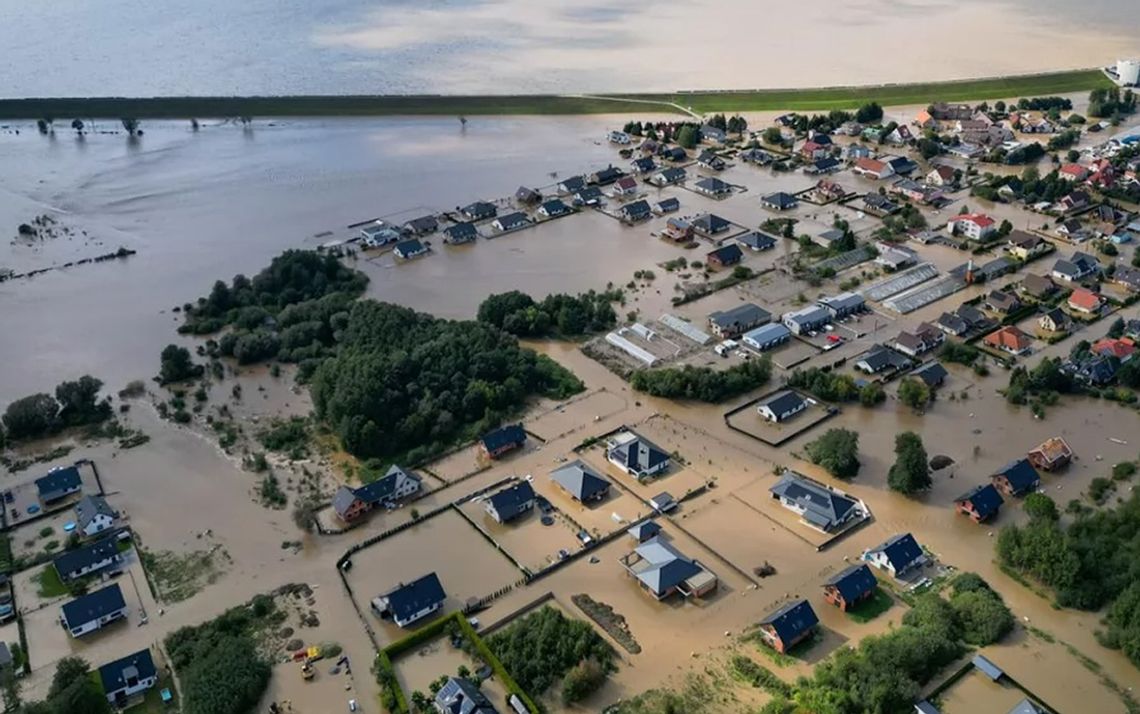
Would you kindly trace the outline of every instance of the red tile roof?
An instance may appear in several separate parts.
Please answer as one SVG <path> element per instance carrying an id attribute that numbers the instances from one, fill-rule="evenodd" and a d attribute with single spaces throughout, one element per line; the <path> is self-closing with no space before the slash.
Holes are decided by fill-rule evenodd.
<path id="1" fill-rule="evenodd" d="M 1087 175 L 1088 171 L 1086 168 L 1078 164 L 1069 163 L 1062 166 L 1060 170 L 1060 173 L 1077 177 L 1081 177 Z"/>
<path id="2" fill-rule="evenodd" d="M 1015 326 L 1006 326 L 986 336 L 984 340 L 987 345 L 1019 352 L 1029 348 L 1031 341 L 1027 335 Z"/>
<path id="3" fill-rule="evenodd" d="M 1131 356 L 1134 352 L 1136 348 L 1135 342 L 1129 338 L 1122 338 L 1118 339 L 1105 337 L 1099 340 L 1092 345 L 1092 351 L 1098 354 L 1105 355 L 1110 355 L 1122 360 Z"/>
<path id="4" fill-rule="evenodd" d="M 1100 296 L 1084 288 L 1078 288 L 1073 291 L 1068 300 L 1069 305 L 1075 308 L 1091 311 L 1100 307 L 1101 301 Z"/>
<path id="5" fill-rule="evenodd" d="M 951 222 L 970 222 L 975 224 L 982 228 L 985 228 L 991 226 L 995 223 L 995 220 L 984 214 L 962 214 L 954 217 Z"/>
<path id="6" fill-rule="evenodd" d="M 886 168 L 886 164 L 884 162 L 869 158 L 861 158 L 856 160 L 855 165 L 858 168 L 864 171 L 875 173 L 880 173 Z"/>

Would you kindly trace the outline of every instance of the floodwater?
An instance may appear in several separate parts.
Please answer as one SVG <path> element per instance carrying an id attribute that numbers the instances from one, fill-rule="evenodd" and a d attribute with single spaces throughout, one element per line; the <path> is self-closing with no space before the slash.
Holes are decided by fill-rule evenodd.
<path id="1" fill-rule="evenodd" d="M 566 3 L 507 0 L 410 3 L 405 0 L 306 2 L 302 0 L 251 0 L 238 5 L 222 0 L 202 0 L 171 15 L 163 7 L 134 0 L 28 2 L 0 1 L 0 45 L 7 49 L 3 96 L 119 96 L 273 94 L 582 92 L 809 86 L 949 79 L 1100 65 L 1137 51 L 1135 37 L 1140 25 L 1129 0 L 946 1 L 942 0 L 833 2 L 798 7 L 791 18 L 780 0 L 678 0 L 617 6 L 603 0 Z"/>

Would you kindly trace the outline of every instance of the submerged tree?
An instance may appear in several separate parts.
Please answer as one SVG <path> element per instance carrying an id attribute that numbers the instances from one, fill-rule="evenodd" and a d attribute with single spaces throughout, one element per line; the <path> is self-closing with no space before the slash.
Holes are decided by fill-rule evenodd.
<path id="1" fill-rule="evenodd" d="M 888 482 L 892 490 L 907 495 L 911 495 L 930 487 L 931 481 L 926 450 L 918 434 L 908 431 L 897 435 L 895 441 L 896 462 L 889 471 Z"/>

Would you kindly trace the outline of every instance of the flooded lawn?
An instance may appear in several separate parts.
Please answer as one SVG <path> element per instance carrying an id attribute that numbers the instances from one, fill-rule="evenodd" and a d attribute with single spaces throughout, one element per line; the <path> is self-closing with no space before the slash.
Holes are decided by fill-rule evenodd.
<path id="1" fill-rule="evenodd" d="M 548 441 L 583 432 L 583 438 L 590 433 L 594 423 L 623 411 L 631 405 L 626 396 L 605 390 L 590 392 L 562 403 L 543 405 L 546 409 L 536 415 L 530 416 L 525 423 L 527 430 Z"/>
<path id="2" fill-rule="evenodd" d="M 380 620 L 369 612 L 371 598 L 431 572 L 436 572 L 448 597 L 443 610 L 449 612 L 462 608 L 468 599 L 486 596 L 507 585 L 517 582 L 523 576 L 510 562 L 481 536 L 458 513 L 448 511 L 354 555 L 352 568 L 347 577 L 359 606 L 380 636 L 382 642 L 397 640 L 408 633 L 393 625 Z"/>
<path id="3" fill-rule="evenodd" d="M 547 526 L 539 521 L 542 515 L 536 506 L 530 512 L 504 524 L 497 523 L 487 512 L 482 501 L 471 501 L 461 507 L 471 520 L 517 561 L 533 572 L 556 562 L 561 551 L 568 553 L 576 552 L 582 545 L 576 536 L 578 527 L 564 515 L 557 513 L 551 514 L 552 524 Z M 547 482 L 547 490 L 553 490 L 553 486 Z M 539 477 L 536 482 L 544 480 Z"/>
<path id="4" fill-rule="evenodd" d="M 460 667 L 465 667 L 473 674 L 483 665 L 469 656 L 462 650 L 452 645 L 448 638 L 444 636 L 431 641 L 420 647 L 403 654 L 393 662 L 397 678 L 407 697 L 416 691 L 422 692 L 430 697 L 429 686 L 432 682 L 442 676 L 457 676 L 457 672 Z M 483 681 L 479 688 L 493 704 L 500 708 L 506 700 L 507 690 L 496 679 L 492 678 Z"/>
<path id="5" fill-rule="evenodd" d="M 764 401 L 785 391 L 780 390 L 762 396 L 761 401 L 726 418 L 728 424 L 763 442 L 771 444 L 779 444 L 793 437 L 813 431 L 815 427 L 828 419 L 830 415 L 826 407 L 807 394 L 793 391 L 803 399 L 810 400 L 805 409 L 781 422 L 772 422 L 758 413 L 757 409 Z"/>
<path id="6" fill-rule="evenodd" d="M 383 710 L 378 702 L 357 689 L 357 678 L 370 678 L 370 662 L 355 662 L 351 676 L 345 673 L 341 667 L 335 675 L 331 670 L 335 666 L 334 661 L 322 660 L 312 665 L 317 672 L 311 680 L 305 681 L 300 674 L 300 664 L 293 662 L 279 663 L 274 666 L 269 686 L 262 699 L 262 704 L 257 711 L 267 711 L 270 702 L 276 702 L 281 705 L 288 701 L 296 714 L 317 714 L 334 711 L 350 712 L 349 701 L 356 701 L 356 711 L 366 714 L 378 714 Z"/>
<path id="7" fill-rule="evenodd" d="M 449 483 L 468 475 L 488 466 L 490 462 L 481 456 L 477 445 L 471 445 L 442 458 L 432 462 L 421 470 L 445 483 Z"/>

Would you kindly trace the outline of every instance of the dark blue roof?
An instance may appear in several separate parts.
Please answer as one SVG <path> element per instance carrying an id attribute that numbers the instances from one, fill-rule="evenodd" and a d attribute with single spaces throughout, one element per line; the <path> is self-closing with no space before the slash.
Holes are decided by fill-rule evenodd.
<path id="1" fill-rule="evenodd" d="M 984 519 L 997 512 L 1004 501 L 997 489 L 991 483 L 977 486 L 956 499 L 956 503 L 969 501 L 980 518 Z"/>
<path id="2" fill-rule="evenodd" d="M 52 471 L 35 481 L 40 497 L 46 500 L 53 500 L 63 495 L 65 491 L 81 487 L 81 479 L 78 470 L 74 465 Z"/>
<path id="3" fill-rule="evenodd" d="M 642 199 L 625 205 L 622 208 L 623 213 L 630 218 L 641 216 L 647 216 L 652 212 L 648 201 Z"/>
<path id="4" fill-rule="evenodd" d="M 125 608 L 126 604 L 119 585 L 116 583 L 75 599 L 63 605 L 61 609 L 65 620 L 70 628 L 74 628 L 105 616 L 119 610 Z"/>
<path id="5" fill-rule="evenodd" d="M 649 471 L 669 459 L 668 454 L 652 443 L 640 437 L 620 445 L 612 450 L 610 454 L 624 461 L 627 467 L 636 471 Z"/>
<path id="6" fill-rule="evenodd" d="M 827 157 L 815 161 L 814 168 L 818 171 L 822 171 L 831 169 L 840 165 L 840 161 L 832 157 Z"/>
<path id="7" fill-rule="evenodd" d="M 447 598 L 435 571 L 416 580 L 406 584 L 402 584 L 385 595 L 389 611 L 395 620 L 408 620 L 421 611 L 433 605 L 441 603 Z"/>
<path id="8" fill-rule="evenodd" d="M 417 239 L 412 239 L 402 241 L 396 244 L 394 250 L 404 256 L 410 255 L 426 251 L 425 246 Z"/>
<path id="9" fill-rule="evenodd" d="M 765 617 L 759 624 L 772 626 L 781 641 L 788 643 L 819 624 L 818 618 L 811 607 L 807 600 L 800 600 L 784 606 Z"/>
<path id="10" fill-rule="evenodd" d="M 54 559 L 53 564 L 60 577 L 66 579 L 72 574 L 92 565 L 113 557 L 118 553 L 117 545 L 114 539 L 106 538 L 60 554 Z"/>
<path id="11" fill-rule="evenodd" d="M 462 222 L 450 226 L 444 230 L 445 235 L 453 239 L 460 239 L 473 238 L 477 236 L 477 231 L 475 225 L 469 222 Z"/>
<path id="12" fill-rule="evenodd" d="M 1008 481 L 1014 494 L 1019 494 L 1037 487 L 1041 481 L 1037 472 L 1026 458 L 1021 458 L 1008 464 L 998 471 L 997 475 L 1004 476 Z"/>
<path id="13" fill-rule="evenodd" d="M 923 550 L 916 541 L 911 533 L 897 534 L 870 551 L 871 553 L 881 552 L 885 555 L 887 560 L 896 573 L 901 573 L 910 567 L 924 556 Z"/>
<path id="14" fill-rule="evenodd" d="M 847 603 L 853 602 L 866 594 L 874 590 L 877 585 L 877 581 L 869 567 L 864 564 L 850 566 L 828 580 L 823 585 L 828 586 L 834 586 Z"/>
<path id="15" fill-rule="evenodd" d="M 571 209 L 560 199 L 555 198 L 542 203 L 541 208 L 547 215 L 553 216 L 562 214 L 567 212 Z"/>
<path id="16" fill-rule="evenodd" d="M 354 490 L 354 495 L 365 502 L 373 505 L 387 499 L 391 499 L 402 478 L 408 478 L 423 482 L 421 477 L 396 465 L 392 465 L 385 475 Z"/>
<path id="17" fill-rule="evenodd" d="M 157 676 L 157 671 L 149 649 L 144 649 L 100 667 L 98 671 L 105 693 L 112 694 L 127 687 L 126 680 L 131 677 L 141 680 Z"/>
<path id="18" fill-rule="evenodd" d="M 740 261 L 743 257 L 743 253 L 739 245 L 735 243 L 731 243 L 708 253 L 708 258 L 715 258 L 725 264 Z"/>
<path id="19" fill-rule="evenodd" d="M 573 192 L 585 187 L 586 182 L 583 176 L 574 176 L 560 181 L 560 186 L 564 187 L 567 191 Z"/>
<path id="20" fill-rule="evenodd" d="M 521 424 L 512 424 L 497 429 L 484 435 L 481 439 L 482 446 L 489 451 L 495 451 L 505 446 L 513 444 L 521 444 L 525 442 L 526 436 L 525 432 Z"/>
<path id="21" fill-rule="evenodd" d="M 531 508 L 535 499 L 535 493 L 530 483 L 526 481 L 520 481 L 512 486 L 502 490 L 488 497 L 489 502 L 499 517 L 499 521 L 506 522 L 524 513 Z"/>

